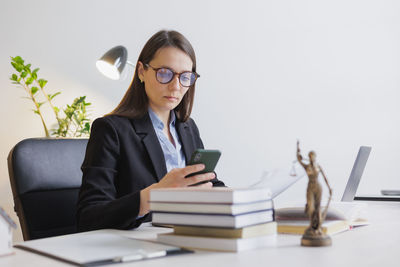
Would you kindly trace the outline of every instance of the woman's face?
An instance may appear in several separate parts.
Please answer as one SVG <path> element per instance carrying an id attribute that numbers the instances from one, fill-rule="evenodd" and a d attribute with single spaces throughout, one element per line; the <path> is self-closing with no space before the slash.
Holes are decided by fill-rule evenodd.
<path id="1" fill-rule="evenodd" d="M 190 87 L 183 87 L 179 81 L 179 75 L 175 75 L 169 83 L 162 84 L 156 80 L 156 71 L 151 68 L 152 67 L 156 69 L 163 67 L 168 68 L 177 73 L 181 73 L 185 71 L 192 71 L 193 62 L 187 54 L 180 50 L 174 47 L 165 47 L 167 48 L 162 48 L 157 51 L 154 57 L 149 63 L 150 67 L 145 70 L 142 62 L 139 62 L 138 76 L 144 83 L 146 92 L 149 102 L 150 107 L 157 113 L 161 114 L 169 112 L 174 109 L 178 105 L 189 88 Z"/>

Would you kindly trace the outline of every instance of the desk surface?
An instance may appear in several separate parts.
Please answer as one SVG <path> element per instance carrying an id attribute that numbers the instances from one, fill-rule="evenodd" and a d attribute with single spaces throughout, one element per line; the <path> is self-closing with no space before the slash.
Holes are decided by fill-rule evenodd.
<path id="1" fill-rule="evenodd" d="M 277 247 L 267 248 L 237 253 L 228 253 L 201 251 L 191 254 L 182 255 L 144 261 L 109 265 L 113 266 L 138 266 L 142 267 L 151 266 L 186 267 L 190 261 L 190 267 L 221 266 L 297 266 L 374 266 L 400 266 L 400 202 L 368 202 L 370 225 L 353 229 L 333 236 L 333 243 L 332 247 L 309 248 L 300 246 L 300 236 L 288 235 L 278 235 Z M 40 266 L 45 267 L 74 266 L 56 260 L 15 248 L 15 255 L 0 257 L 0 267 Z M 115 231 L 126 236 L 147 239 L 155 239 L 157 233 L 172 231 L 169 229 L 144 226 L 136 230 L 128 231 Z"/>

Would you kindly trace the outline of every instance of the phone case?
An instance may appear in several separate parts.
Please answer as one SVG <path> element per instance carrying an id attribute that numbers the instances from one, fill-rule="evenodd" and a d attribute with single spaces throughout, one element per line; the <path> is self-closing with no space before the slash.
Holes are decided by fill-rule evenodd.
<path id="1" fill-rule="evenodd" d="M 204 173 L 213 172 L 222 153 L 218 150 L 200 149 L 196 149 L 193 153 L 188 165 L 200 164 L 204 164 L 206 168 L 199 172 L 194 173 L 188 176 L 189 177 L 198 174 Z"/>

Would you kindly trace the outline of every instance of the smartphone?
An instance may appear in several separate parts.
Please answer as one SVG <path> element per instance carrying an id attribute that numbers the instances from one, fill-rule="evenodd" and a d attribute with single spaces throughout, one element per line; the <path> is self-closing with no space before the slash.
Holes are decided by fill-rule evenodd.
<path id="1" fill-rule="evenodd" d="M 205 165 L 205 168 L 201 171 L 194 173 L 191 174 L 185 177 L 190 177 L 195 175 L 204 173 L 213 172 L 221 155 L 221 151 L 217 150 L 203 149 L 196 149 L 193 153 L 189 162 L 188 161 L 188 165 L 203 164 Z M 202 183 L 206 183 L 208 181 L 205 181 L 200 183 L 194 184 L 197 185 Z"/>

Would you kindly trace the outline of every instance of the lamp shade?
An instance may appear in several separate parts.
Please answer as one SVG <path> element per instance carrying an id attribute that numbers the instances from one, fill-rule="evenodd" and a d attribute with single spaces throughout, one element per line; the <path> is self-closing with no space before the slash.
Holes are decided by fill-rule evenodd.
<path id="1" fill-rule="evenodd" d="M 116 46 L 111 49 L 104 54 L 98 61 L 97 59 L 96 65 L 97 69 L 104 75 L 109 78 L 114 80 L 118 80 L 127 62 L 127 58 L 128 54 L 127 49 L 123 46 Z"/>

